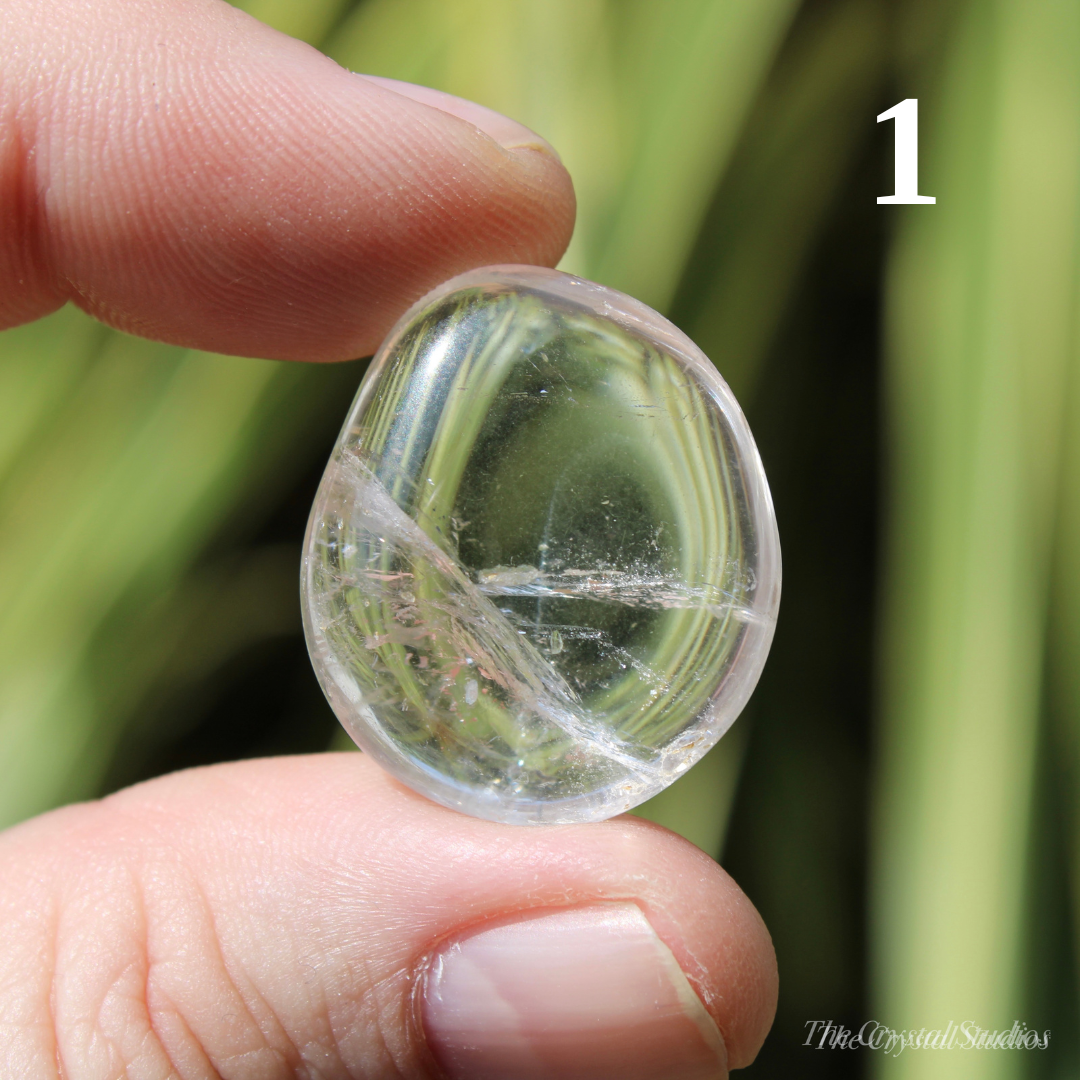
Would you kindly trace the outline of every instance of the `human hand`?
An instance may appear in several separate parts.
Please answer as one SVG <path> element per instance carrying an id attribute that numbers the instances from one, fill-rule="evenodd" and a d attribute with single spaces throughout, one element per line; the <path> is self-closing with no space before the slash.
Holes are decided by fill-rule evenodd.
<path id="1" fill-rule="evenodd" d="M 680 838 L 638 819 L 541 829 L 499 826 L 447 811 L 400 787 L 360 754 L 243 763 L 183 773 L 37 819 L 0 835 L 0 1073 L 5 1077 L 324 1077 L 603 1078 L 707 1077 L 750 1063 L 772 1020 L 777 985 L 771 943 L 753 907 L 718 866 Z M 362 79 L 215 0 L 8 2 L 0 47 L 0 325 L 16 325 L 70 301 L 130 332 L 217 351 L 306 360 L 335 360 L 370 352 L 409 302 L 456 272 L 492 262 L 555 263 L 568 240 L 574 212 L 570 179 L 538 138 L 505 118 L 441 94 Z"/>

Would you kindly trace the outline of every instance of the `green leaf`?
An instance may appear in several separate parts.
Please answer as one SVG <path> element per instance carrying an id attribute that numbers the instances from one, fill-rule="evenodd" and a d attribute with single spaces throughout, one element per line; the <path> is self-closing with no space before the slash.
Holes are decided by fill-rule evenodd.
<path id="1" fill-rule="evenodd" d="M 919 92 L 923 159 L 921 190 L 937 197 L 937 205 L 900 208 L 889 290 L 890 508 L 884 630 L 884 687 L 874 904 L 878 1011 L 895 1028 L 933 1026 L 972 1017 L 983 1027 L 1009 1027 L 1018 1014 L 1024 925 L 1024 877 L 1042 687 L 1043 648 L 1066 373 L 1074 348 L 1077 285 L 1080 98 L 1080 9 L 1071 3 L 977 2 L 965 4 L 936 87 Z M 1018 1076 L 1023 1066 L 1016 1054 L 939 1054 L 877 1059 L 878 1074 L 894 1077 Z"/>

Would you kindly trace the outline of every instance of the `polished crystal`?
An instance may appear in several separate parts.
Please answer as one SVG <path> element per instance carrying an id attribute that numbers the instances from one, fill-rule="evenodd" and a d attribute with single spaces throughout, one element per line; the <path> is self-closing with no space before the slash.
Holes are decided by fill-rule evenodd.
<path id="1" fill-rule="evenodd" d="M 741 711 L 761 671 L 774 628 L 780 581 L 778 540 L 767 483 L 746 421 L 724 381 L 696 346 L 661 315 L 620 293 L 558 272 L 532 267 L 489 267 L 457 277 L 423 299 L 401 319 L 371 364 L 329 463 L 312 510 L 303 563 L 304 618 L 314 666 L 336 714 L 357 743 L 399 779 L 436 801 L 488 819 L 522 823 L 597 821 L 630 808 L 667 786 L 709 750 Z"/>

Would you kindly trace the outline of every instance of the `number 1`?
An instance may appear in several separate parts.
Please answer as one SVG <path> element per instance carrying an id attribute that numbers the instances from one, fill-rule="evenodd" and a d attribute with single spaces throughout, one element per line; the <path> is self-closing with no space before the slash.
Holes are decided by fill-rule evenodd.
<path id="1" fill-rule="evenodd" d="M 936 204 L 936 197 L 918 195 L 918 99 L 908 98 L 877 116 L 877 123 L 890 119 L 894 119 L 894 194 L 877 198 L 877 204 Z"/>

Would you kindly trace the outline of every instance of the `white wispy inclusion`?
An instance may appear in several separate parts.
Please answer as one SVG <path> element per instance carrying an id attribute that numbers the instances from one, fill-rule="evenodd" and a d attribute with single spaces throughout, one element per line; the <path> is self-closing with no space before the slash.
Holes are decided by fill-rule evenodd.
<path id="1" fill-rule="evenodd" d="M 704 358 L 666 321 L 619 294 L 548 271 L 503 269 L 489 280 L 448 286 L 404 318 L 372 365 L 320 486 L 306 540 L 303 584 L 305 625 L 315 667 L 336 713 L 357 741 L 397 776 L 439 802 L 500 821 L 527 823 L 597 820 L 624 811 L 658 791 L 701 757 L 734 719 L 754 685 L 771 638 L 779 592 L 779 563 L 771 504 L 751 438 L 728 390 Z"/>
<path id="2" fill-rule="evenodd" d="M 334 487 L 349 515 L 340 532 L 325 541 L 322 588 L 327 619 L 319 628 L 326 638 L 349 649 L 361 668 L 371 673 L 364 697 L 381 719 L 383 705 L 400 712 L 400 681 L 405 673 L 429 718 L 444 713 L 455 742 L 462 742 L 457 725 L 480 722 L 478 737 L 504 743 L 506 753 L 516 761 L 521 753 L 536 757 L 538 737 L 545 756 L 556 749 L 579 756 L 583 749 L 647 781 L 662 773 L 662 751 L 646 746 L 624 744 L 586 707 L 568 681 L 521 629 L 494 605 L 455 559 L 442 550 L 400 509 L 377 478 L 354 453 L 345 452 L 338 461 Z M 468 715 L 479 706 L 481 692 L 506 711 L 511 726 L 491 724 L 491 715 Z M 383 700 L 381 675 L 390 676 L 389 699 Z M 534 729 L 543 724 L 556 730 L 544 734 Z M 556 732 L 570 739 L 563 747 Z"/>
<path id="3" fill-rule="evenodd" d="M 539 598 L 583 599 L 649 609 L 699 609 L 721 619 L 731 616 L 742 621 L 761 621 L 761 614 L 741 604 L 742 597 L 715 584 L 691 585 L 675 575 L 653 573 L 648 566 L 628 570 L 571 568 L 555 573 L 545 573 L 531 566 L 482 570 L 477 573 L 477 584 L 482 593 L 492 596 L 529 596 Z"/>

